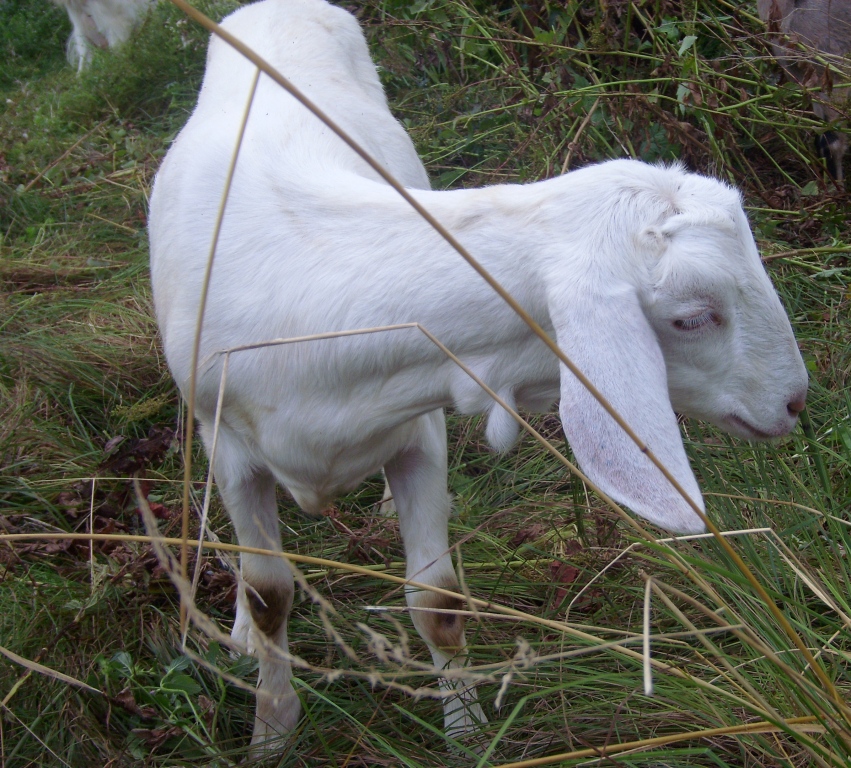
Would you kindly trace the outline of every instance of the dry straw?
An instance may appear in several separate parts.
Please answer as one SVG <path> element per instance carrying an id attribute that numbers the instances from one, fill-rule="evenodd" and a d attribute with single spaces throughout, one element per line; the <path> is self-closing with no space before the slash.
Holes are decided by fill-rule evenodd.
<path id="1" fill-rule="evenodd" d="M 824 733 L 825 727 L 816 716 L 784 718 L 772 708 L 735 668 L 719 669 L 719 677 L 738 684 L 739 695 L 733 694 L 672 665 L 650 657 L 646 650 L 651 641 L 670 641 L 679 638 L 694 637 L 712 650 L 710 635 L 729 632 L 754 646 L 756 641 L 744 625 L 731 623 L 722 618 L 720 611 L 711 611 L 694 598 L 648 577 L 647 583 L 662 601 L 688 628 L 687 632 L 650 635 L 648 626 L 644 635 L 631 634 L 618 640 L 606 641 L 567 622 L 547 619 L 493 602 L 471 598 L 472 607 L 484 618 L 500 617 L 555 631 L 591 647 L 545 656 L 518 652 L 518 662 L 475 666 L 453 672 L 485 682 L 509 682 L 517 669 L 527 669 L 548 661 L 575 658 L 591 652 L 604 652 L 641 662 L 661 673 L 678 677 L 728 701 L 731 706 L 744 707 L 763 719 L 743 725 L 687 732 L 579 750 L 508 764 L 494 764 L 502 768 L 547 765 L 571 759 L 603 757 L 693 740 L 761 733 L 793 733 L 802 743 L 815 747 L 810 735 Z M 139 494 L 138 501 L 149 529 L 149 535 L 89 534 L 83 533 L 0 534 L 0 542 L 70 540 L 97 542 L 128 542 L 152 544 L 185 605 L 188 618 L 208 637 L 241 652 L 246 650 L 224 633 L 193 603 L 190 584 L 181 576 L 179 562 L 167 552 L 167 547 L 182 547 L 182 539 L 161 537 L 156 531 L 156 523 L 143 495 Z M 396 584 L 412 586 L 457 599 L 465 599 L 464 595 L 363 566 L 320 558 L 216 542 L 203 542 L 204 549 L 228 553 L 244 552 L 277 556 L 292 564 L 339 570 Z M 343 675 L 358 678 L 417 697 L 440 697 L 445 694 L 435 689 L 398 682 L 398 672 L 392 679 L 371 670 L 341 672 L 335 669 L 318 667 L 288 653 L 287 658 L 299 669 L 319 674 L 330 682 Z M 26 669 L 61 681 L 91 693 L 102 693 L 81 681 L 19 656 L 0 646 L 0 652 Z M 669 595 L 695 608 L 719 625 L 715 630 L 696 628 L 670 599 Z M 404 666 L 414 674 L 435 671 L 428 665 L 404 659 Z M 210 669 L 239 687 L 254 690 L 247 684 L 215 668 Z M 776 654 L 763 646 L 766 655 L 792 675 L 798 674 L 778 659 Z M 299 580 L 302 589 L 313 593 L 313 599 L 321 601 L 302 576 Z M 259 650 L 264 653 L 283 654 L 282 650 L 270 645 Z M 191 653 L 200 665 L 210 667 L 209 662 Z M 640 643 L 646 648 L 643 653 L 628 647 Z M 723 653 L 717 652 L 714 657 L 724 660 Z M 190 547 L 197 547 L 199 542 L 189 542 Z M 363 624 L 361 630 L 372 632 Z M 17 685 L 6 698 L 13 696 Z M 351 651 L 357 662 L 362 660 Z"/>

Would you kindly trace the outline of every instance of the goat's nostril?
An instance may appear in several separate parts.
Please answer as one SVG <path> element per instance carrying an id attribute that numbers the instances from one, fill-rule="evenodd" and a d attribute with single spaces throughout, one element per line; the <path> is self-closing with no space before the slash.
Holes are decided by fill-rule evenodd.
<path id="1" fill-rule="evenodd" d="M 806 402 L 805 396 L 798 397 L 787 404 L 787 410 L 791 417 L 797 417 L 804 410 Z"/>

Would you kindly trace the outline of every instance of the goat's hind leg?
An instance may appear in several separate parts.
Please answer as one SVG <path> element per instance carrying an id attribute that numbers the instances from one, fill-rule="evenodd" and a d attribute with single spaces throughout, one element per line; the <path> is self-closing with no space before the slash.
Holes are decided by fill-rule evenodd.
<path id="1" fill-rule="evenodd" d="M 450 498 L 447 488 L 447 446 L 443 412 L 439 410 L 425 414 L 418 419 L 417 431 L 410 445 L 385 465 L 385 473 L 394 498 L 407 557 L 407 578 L 415 582 L 458 591 L 458 583 L 449 553 L 448 538 L 448 521 L 450 513 Z M 453 612 L 464 609 L 462 601 L 423 590 L 408 587 L 406 594 L 415 627 L 428 646 L 437 669 L 452 670 L 466 666 L 467 656 L 463 617 Z M 445 733 L 449 736 L 456 737 L 473 730 L 486 721 L 471 680 L 453 677 L 441 681 L 442 690 L 458 692 L 444 700 Z"/>
<path id="2" fill-rule="evenodd" d="M 237 602 L 237 615 L 232 636 L 246 645 L 259 659 L 256 714 L 252 743 L 257 745 L 295 729 L 300 713 L 300 704 L 293 688 L 291 666 L 285 655 L 288 651 L 287 618 L 292 605 L 294 590 L 294 579 L 288 563 L 280 557 L 243 552 L 241 556 L 241 574 Z M 232 451 L 225 431 L 220 431 L 215 468 L 217 486 L 235 528 L 240 545 L 282 552 L 275 491 L 275 480 L 268 471 L 238 464 L 233 460 L 245 452 L 238 446 Z"/>
<path id="3" fill-rule="evenodd" d="M 396 508 L 391 489 L 386 479 L 386 475 L 384 475 L 385 481 L 384 489 L 381 500 L 378 506 L 378 514 L 387 517 L 394 516 L 396 513 Z"/>

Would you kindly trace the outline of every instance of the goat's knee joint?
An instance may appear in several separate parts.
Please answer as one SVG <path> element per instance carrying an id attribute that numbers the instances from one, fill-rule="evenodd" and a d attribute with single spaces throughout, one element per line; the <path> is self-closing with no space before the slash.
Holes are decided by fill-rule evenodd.
<path id="1" fill-rule="evenodd" d="M 419 607 L 424 610 L 417 611 L 419 616 L 418 629 L 429 644 L 446 653 L 456 653 L 462 650 L 464 646 L 464 635 L 465 617 L 456 612 L 463 609 L 463 603 L 459 599 L 432 593 L 423 599 Z"/>
<path id="2" fill-rule="evenodd" d="M 277 584 L 246 584 L 246 595 L 252 618 L 257 628 L 266 635 L 272 637 L 276 635 L 287 618 L 292 604 L 293 594 L 291 589 L 287 585 Z"/>

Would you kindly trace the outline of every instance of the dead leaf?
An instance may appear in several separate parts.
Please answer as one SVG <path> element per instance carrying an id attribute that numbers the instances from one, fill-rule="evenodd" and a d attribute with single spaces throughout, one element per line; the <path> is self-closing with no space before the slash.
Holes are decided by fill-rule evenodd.
<path id="1" fill-rule="evenodd" d="M 512 546 L 516 548 L 528 541 L 535 541 L 541 538 L 547 531 L 547 526 L 541 523 L 535 523 L 517 531 L 511 541 Z"/>
<path id="2" fill-rule="evenodd" d="M 112 703 L 119 706 L 132 714 L 136 715 L 143 719 L 154 719 L 157 715 L 156 710 L 151 706 L 141 707 L 138 705 L 130 688 L 125 688 L 115 696 L 111 698 Z"/>
<path id="3" fill-rule="evenodd" d="M 167 728 L 147 729 L 135 728 L 132 732 L 140 738 L 148 747 L 152 751 L 154 751 L 164 744 L 169 738 L 182 735 L 184 730 L 177 726 L 172 726 Z"/>
<path id="4" fill-rule="evenodd" d="M 571 585 L 579 576 L 581 570 L 561 561 L 556 560 L 551 563 L 549 568 L 551 580 L 557 584 Z M 569 590 L 563 587 L 559 587 L 555 590 L 554 601 L 555 606 L 560 606 L 569 594 Z"/>
<path id="5" fill-rule="evenodd" d="M 123 441 L 113 455 L 107 456 L 100 466 L 101 470 L 124 476 L 132 475 L 148 464 L 155 464 L 160 462 L 171 447 L 175 439 L 175 434 L 173 429 L 161 426 L 152 426 L 146 439 L 130 439 Z M 107 447 L 117 439 L 113 438 L 107 443 Z"/>

